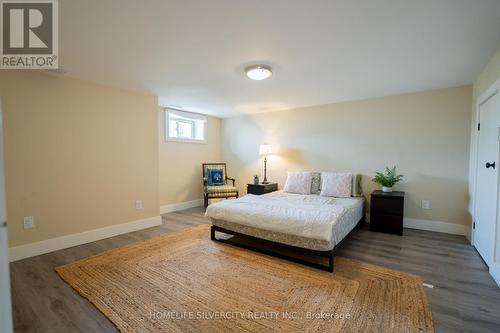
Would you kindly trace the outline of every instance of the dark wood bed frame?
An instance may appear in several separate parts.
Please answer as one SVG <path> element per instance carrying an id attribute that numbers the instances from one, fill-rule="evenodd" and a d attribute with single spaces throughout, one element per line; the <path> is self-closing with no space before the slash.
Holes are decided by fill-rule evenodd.
<path id="1" fill-rule="evenodd" d="M 337 251 L 351 233 L 365 223 L 365 217 L 364 215 L 357 224 L 332 250 L 324 251 L 314 250 L 298 247 L 277 242 L 271 241 L 237 232 L 213 225 L 211 227 L 211 240 L 220 242 L 236 246 L 276 257 L 330 272 L 333 272 L 334 268 L 334 257 Z M 245 239 L 262 242 L 272 247 L 278 245 L 283 249 L 294 251 L 298 253 L 312 255 L 324 258 L 328 258 L 328 265 L 324 265 L 281 253 L 275 251 L 233 241 L 234 240 L 228 239 L 216 238 L 216 232 L 220 232 L 231 235 L 241 237 Z"/>

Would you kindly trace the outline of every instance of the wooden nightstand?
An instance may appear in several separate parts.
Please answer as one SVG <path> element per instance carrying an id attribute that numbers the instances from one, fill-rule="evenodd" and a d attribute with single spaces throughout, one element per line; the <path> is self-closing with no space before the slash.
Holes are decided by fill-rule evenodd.
<path id="1" fill-rule="evenodd" d="M 265 184 L 259 183 L 261 184 L 247 184 L 247 193 L 249 194 L 260 195 L 276 191 L 278 190 L 278 184 L 276 183 L 271 183 Z"/>
<path id="2" fill-rule="evenodd" d="M 400 191 L 396 191 L 388 193 L 378 190 L 371 193 L 370 222 L 370 230 L 402 235 L 403 231 L 404 193 Z"/>

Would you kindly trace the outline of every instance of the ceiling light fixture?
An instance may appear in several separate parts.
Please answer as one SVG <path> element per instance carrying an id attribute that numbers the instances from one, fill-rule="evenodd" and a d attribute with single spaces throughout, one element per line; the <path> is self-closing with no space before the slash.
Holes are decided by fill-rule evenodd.
<path id="1" fill-rule="evenodd" d="M 256 66 L 251 66 L 246 68 L 245 70 L 247 77 L 248 77 L 253 80 L 263 80 L 269 78 L 273 74 L 271 69 L 269 66 L 263 65 L 254 65 Z"/>

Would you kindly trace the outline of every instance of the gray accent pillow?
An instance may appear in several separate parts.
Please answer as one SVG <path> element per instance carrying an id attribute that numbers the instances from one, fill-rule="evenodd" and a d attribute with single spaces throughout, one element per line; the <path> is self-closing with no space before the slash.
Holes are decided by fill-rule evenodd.
<path id="1" fill-rule="evenodd" d="M 353 180 L 352 187 L 352 196 L 354 197 L 358 197 L 363 196 L 361 184 L 362 175 L 360 174 L 354 174 L 353 177 L 352 182 Z"/>
<path id="2" fill-rule="evenodd" d="M 320 194 L 321 188 L 321 173 L 317 172 L 313 172 L 312 174 L 311 193 L 312 194 Z"/>

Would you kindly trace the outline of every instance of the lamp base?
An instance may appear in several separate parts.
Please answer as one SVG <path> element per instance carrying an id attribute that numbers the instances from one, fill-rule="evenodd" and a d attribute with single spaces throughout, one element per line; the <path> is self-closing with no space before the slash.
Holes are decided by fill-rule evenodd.
<path id="1" fill-rule="evenodd" d="M 263 179 L 262 184 L 269 184 L 269 182 L 267 180 L 267 155 L 265 155 L 264 158 L 264 181 Z"/>

